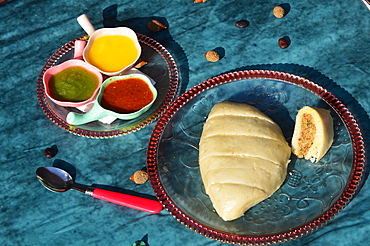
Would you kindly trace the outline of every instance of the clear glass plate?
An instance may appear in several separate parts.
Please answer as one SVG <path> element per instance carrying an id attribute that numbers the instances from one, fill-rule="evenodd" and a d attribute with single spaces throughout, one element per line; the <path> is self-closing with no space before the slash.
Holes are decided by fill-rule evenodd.
<path id="1" fill-rule="evenodd" d="M 43 84 L 43 75 L 47 69 L 51 67 L 73 58 L 74 50 L 74 44 L 76 40 L 87 40 L 89 36 L 83 36 L 69 42 L 57 50 L 46 62 L 39 75 L 37 85 L 37 90 L 38 100 L 41 107 L 50 120 L 60 127 L 68 131 L 77 135 L 94 138 L 107 138 L 122 135 L 133 132 L 142 128 L 156 120 L 164 112 L 175 97 L 179 86 L 179 81 L 177 65 L 171 55 L 166 48 L 156 41 L 142 34 L 137 34 L 142 49 L 142 53 L 140 59 L 148 63 L 139 70 L 146 74 L 156 82 L 155 86 L 158 92 L 158 96 L 152 107 L 145 113 L 139 117 L 132 120 L 123 120 L 117 119 L 111 123 L 107 124 L 97 121 L 78 126 L 70 125 L 66 122 L 66 116 L 70 111 L 79 112 L 74 108 L 62 107 L 55 104 L 47 98 Z"/>
<path id="2" fill-rule="evenodd" d="M 222 75 L 203 82 L 186 92 L 175 101 L 158 121 L 151 137 L 148 149 L 147 164 L 152 186 L 158 198 L 173 217 L 190 229 L 204 236 L 227 243 L 246 245 L 252 244 L 261 245 L 285 242 L 302 236 L 319 228 L 330 220 L 348 204 L 357 189 L 364 171 L 365 162 L 364 158 L 365 152 L 361 132 L 354 118 L 345 106 L 328 91 L 312 82 L 294 75 L 280 72 L 252 70 L 246 70 Z M 243 217 L 233 221 L 225 222 L 215 212 L 209 198 L 205 193 L 198 166 L 198 146 L 204 122 L 213 105 L 222 101 L 242 102 L 255 106 L 274 120 L 281 128 L 288 142 L 290 143 L 294 128 L 294 120 L 299 109 L 306 105 L 329 109 L 333 118 L 335 131 L 334 142 L 327 154 L 317 163 L 291 156 L 287 177 L 281 188 L 270 197 L 247 211 Z"/>

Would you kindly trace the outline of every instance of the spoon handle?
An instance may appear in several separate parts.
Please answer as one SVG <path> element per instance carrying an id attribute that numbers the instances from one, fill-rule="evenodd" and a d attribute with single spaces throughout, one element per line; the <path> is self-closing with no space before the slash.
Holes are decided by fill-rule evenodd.
<path id="1" fill-rule="evenodd" d="M 95 188 L 92 193 L 91 195 L 95 198 L 96 198 L 117 204 L 135 209 L 155 214 L 160 212 L 162 209 L 162 204 L 158 201 L 140 197 L 130 195 L 126 194 L 120 193 L 104 190 L 97 188 Z"/>

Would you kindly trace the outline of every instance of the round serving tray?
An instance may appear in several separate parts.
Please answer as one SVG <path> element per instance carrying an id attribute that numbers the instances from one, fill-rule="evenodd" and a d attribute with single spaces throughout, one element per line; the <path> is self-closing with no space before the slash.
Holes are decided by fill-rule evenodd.
<path id="1" fill-rule="evenodd" d="M 174 101 L 157 122 L 150 139 L 147 155 L 147 166 L 152 187 L 158 199 L 176 220 L 197 233 L 209 238 L 231 244 L 246 245 L 267 245 L 280 243 L 299 238 L 318 229 L 327 223 L 346 207 L 359 189 L 365 170 L 365 149 L 361 131 L 350 111 L 332 94 L 320 86 L 304 78 L 287 73 L 263 70 L 245 70 L 221 75 L 203 82 L 187 91 Z M 230 101 L 247 103 L 256 107 L 273 119 L 281 128 L 288 142 L 290 143 L 294 128 L 294 120 L 299 109 L 306 105 L 329 109 L 334 122 L 334 142 L 327 154 L 317 163 L 291 156 L 287 177 L 281 188 L 269 198 L 256 205 L 237 220 L 225 222 L 215 212 L 209 198 L 205 193 L 198 166 L 198 147 L 203 125 L 213 105 L 222 101 Z"/>
<path id="2" fill-rule="evenodd" d="M 42 109 L 50 120 L 60 127 L 71 133 L 82 136 L 93 138 L 106 138 L 118 136 L 130 133 L 138 130 L 146 126 L 159 118 L 176 96 L 179 84 L 179 79 L 177 66 L 173 58 L 166 48 L 153 39 L 141 34 L 137 34 L 142 49 L 142 53 L 140 59 L 148 63 L 139 70 L 149 76 L 156 82 L 155 86 L 158 92 L 158 96 L 152 107 L 145 113 L 139 117 L 132 120 L 122 120 L 118 119 L 108 124 L 98 121 L 96 121 L 82 125 L 71 125 L 66 122 L 66 117 L 69 112 L 78 112 L 83 113 L 74 108 L 62 107 L 54 103 L 46 97 L 43 81 L 43 76 L 46 70 L 51 67 L 73 58 L 74 50 L 74 44 L 76 40 L 87 40 L 88 36 L 86 35 L 73 40 L 60 47 L 45 63 L 39 75 L 36 89 L 39 103 Z"/>

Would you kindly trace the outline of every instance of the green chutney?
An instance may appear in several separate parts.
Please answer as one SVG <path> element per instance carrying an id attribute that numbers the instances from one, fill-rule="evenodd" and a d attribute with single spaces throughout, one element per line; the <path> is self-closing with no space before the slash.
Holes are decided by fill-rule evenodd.
<path id="1" fill-rule="evenodd" d="M 86 100 L 91 97 L 98 86 L 99 78 L 93 73 L 80 66 L 72 66 L 74 67 L 69 67 L 51 76 L 49 83 L 50 93 L 53 98 L 60 101 L 68 101 L 77 102 Z"/>

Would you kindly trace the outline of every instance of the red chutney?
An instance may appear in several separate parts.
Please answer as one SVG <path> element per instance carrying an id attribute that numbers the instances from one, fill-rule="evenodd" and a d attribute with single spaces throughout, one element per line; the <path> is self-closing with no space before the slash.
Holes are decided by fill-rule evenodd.
<path id="1" fill-rule="evenodd" d="M 128 79 L 117 80 L 107 85 L 104 90 L 100 102 L 101 106 L 109 110 L 119 113 L 131 113 L 137 111 L 141 109 L 150 103 L 153 99 L 153 94 L 148 85 L 144 80 L 137 78 L 126 78 Z"/>

